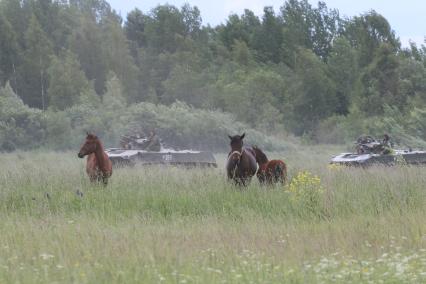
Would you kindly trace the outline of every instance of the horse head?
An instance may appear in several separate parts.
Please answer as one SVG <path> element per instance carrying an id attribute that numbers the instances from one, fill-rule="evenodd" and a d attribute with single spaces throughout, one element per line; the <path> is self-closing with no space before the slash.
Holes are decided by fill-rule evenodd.
<path id="1" fill-rule="evenodd" d="M 245 133 L 241 134 L 243 135 L 238 135 L 232 136 L 228 135 L 228 136 L 230 139 L 230 141 L 231 151 L 228 157 L 229 160 L 235 162 L 233 163 L 238 163 L 240 160 L 242 155 L 243 147 L 243 140 L 245 136 Z"/>
<path id="2" fill-rule="evenodd" d="M 243 140 L 245 136 L 245 133 L 241 134 L 243 135 L 238 135 L 232 136 L 228 135 L 229 139 L 230 137 L 230 142 L 231 150 L 233 151 L 237 151 L 241 152 L 242 150 L 243 144 Z"/>
<path id="3" fill-rule="evenodd" d="M 86 139 L 84 143 L 81 147 L 79 152 L 78 155 L 79 158 L 83 158 L 85 156 L 93 153 L 96 151 L 99 144 L 99 140 L 97 136 L 93 134 L 89 133 L 87 133 Z"/>

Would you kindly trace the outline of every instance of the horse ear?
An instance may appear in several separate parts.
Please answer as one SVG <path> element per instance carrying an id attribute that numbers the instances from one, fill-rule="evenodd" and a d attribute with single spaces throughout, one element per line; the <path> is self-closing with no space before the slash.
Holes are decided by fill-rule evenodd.
<path id="1" fill-rule="evenodd" d="M 245 133 L 243 133 L 240 137 L 240 139 L 244 139 L 245 135 Z"/>
<path id="2" fill-rule="evenodd" d="M 229 139 L 232 140 L 232 136 L 228 135 Z"/>

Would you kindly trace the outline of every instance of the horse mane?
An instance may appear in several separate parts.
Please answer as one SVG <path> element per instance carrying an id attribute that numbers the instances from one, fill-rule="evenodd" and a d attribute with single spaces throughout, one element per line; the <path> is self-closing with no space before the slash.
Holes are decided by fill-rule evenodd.
<path id="1" fill-rule="evenodd" d="M 268 159 L 266 155 L 261 149 L 256 146 L 253 146 L 253 150 L 255 151 L 256 155 L 256 161 L 259 163 L 267 163 L 268 161 Z"/>
<path id="2" fill-rule="evenodd" d="M 102 151 L 104 151 L 104 147 L 102 142 L 101 141 L 98 136 L 92 133 L 87 133 L 87 135 L 86 139 L 95 140 L 97 144 L 99 144 L 100 147 Z"/>

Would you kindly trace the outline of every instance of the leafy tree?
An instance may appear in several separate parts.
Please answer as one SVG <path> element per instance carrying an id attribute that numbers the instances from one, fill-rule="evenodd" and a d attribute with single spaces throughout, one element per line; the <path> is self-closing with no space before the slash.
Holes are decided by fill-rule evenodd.
<path id="1" fill-rule="evenodd" d="M 69 51 L 64 51 L 59 58 L 57 57 L 53 57 L 51 64 L 48 70 L 49 83 L 49 87 L 47 91 L 49 98 L 49 105 L 56 110 L 63 110 L 80 102 L 81 96 L 90 86 L 84 73 L 81 69 L 79 61 L 77 59 L 76 55 Z"/>
<path id="2" fill-rule="evenodd" d="M 103 98 L 103 104 L 106 109 L 113 111 L 117 111 L 124 108 L 126 106 L 126 102 L 125 98 L 123 94 L 123 88 L 121 83 L 117 76 L 112 72 L 108 76 L 109 78 L 106 85 L 107 85 L 107 90 Z"/>
<path id="3" fill-rule="evenodd" d="M 72 136 L 71 120 L 66 114 L 65 112 L 60 111 L 54 112 L 56 111 L 49 111 L 46 116 L 46 127 L 47 137 L 46 142 L 48 147 L 55 150 L 61 150 L 65 149 L 70 148 L 71 144 Z"/>
<path id="4" fill-rule="evenodd" d="M 106 84 L 107 90 L 103 98 L 102 106 L 104 110 L 100 114 L 101 123 L 102 121 L 101 127 L 98 131 L 105 139 L 111 141 L 117 146 L 119 138 L 123 133 L 125 117 L 126 107 L 127 106 L 125 97 L 123 93 L 124 89 L 118 77 L 111 71 L 108 75 L 108 80 Z"/>
<path id="5" fill-rule="evenodd" d="M 111 8 L 110 4 L 105 0 L 68 0 L 69 6 L 76 9 L 85 15 L 85 17 L 89 16 L 94 22 L 98 23 L 102 22 L 106 18 L 114 17 L 119 20 L 120 18 Z"/>
<path id="6" fill-rule="evenodd" d="M 137 8 L 128 13 L 126 22 L 125 23 L 124 28 L 127 39 L 132 43 L 133 43 L 132 48 L 133 54 L 135 55 L 137 48 L 146 46 L 145 28 L 147 19 L 147 17 Z"/>
<path id="7" fill-rule="evenodd" d="M 295 134 L 299 135 L 313 131 L 320 121 L 338 112 L 336 108 L 338 102 L 336 94 L 335 84 L 330 78 L 325 64 L 309 50 L 301 49 L 299 52 L 296 72 L 299 78 L 297 86 L 289 92 L 288 102 L 292 119 L 291 128 Z"/>
<path id="8" fill-rule="evenodd" d="M 101 103 L 101 98 L 99 97 L 94 89 L 93 82 L 89 82 L 88 88 L 84 88 L 80 94 L 79 103 L 79 105 L 83 105 L 89 107 L 96 108 L 100 107 Z"/>
<path id="9" fill-rule="evenodd" d="M 37 107 L 45 110 L 47 106 L 46 93 L 47 85 L 47 69 L 50 64 L 50 57 L 52 53 L 52 45 L 46 34 L 42 29 L 35 15 L 33 14 L 30 20 L 29 26 L 25 34 L 25 45 L 23 53 L 23 63 L 20 67 L 18 84 L 22 89 L 21 96 L 26 104 L 32 107 Z"/>
<path id="10" fill-rule="evenodd" d="M 32 10 L 28 1 L 4 0 L 0 1 L 0 9 L 3 15 L 7 20 L 10 24 L 15 34 L 17 43 L 21 46 L 24 46 L 24 39 L 25 33 L 28 27 L 32 14 Z"/>
<path id="11" fill-rule="evenodd" d="M 288 0 L 284 4 L 280 9 L 281 11 L 281 16 L 283 23 L 283 34 L 284 38 L 283 47 L 283 59 L 286 64 L 295 68 L 295 61 L 298 51 L 298 47 L 301 47 L 312 50 L 313 46 L 311 34 L 313 28 L 312 9 L 311 5 L 305 0 L 300 1 L 296 0 Z"/>
<path id="12" fill-rule="evenodd" d="M 364 72 L 361 77 L 361 84 L 360 99 L 358 103 L 361 110 L 365 111 L 369 115 L 377 115 L 383 114 L 383 106 L 387 104 L 398 107 L 401 111 L 404 108 L 407 101 L 407 97 L 400 94 L 399 89 L 400 82 L 399 77 L 399 64 L 398 59 L 394 53 L 392 46 L 386 44 L 382 44 L 377 52 L 377 56 Z"/>
<path id="13" fill-rule="evenodd" d="M 421 45 L 419 48 L 416 43 L 410 42 L 410 48 L 407 48 L 403 50 L 403 55 L 404 53 L 405 57 L 409 57 L 415 60 L 423 63 L 426 68 L 426 45 Z"/>
<path id="14" fill-rule="evenodd" d="M 176 65 L 172 71 L 168 79 L 164 81 L 163 85 L 164 85 L 165 92 L 163 96 L 163 102 L 169 104 L 175 102 L 176 100 L 180 101 L 185 102 L 193 106 L 200 107 L 203 105 L 204 98 L 203 96 L 204 92 L 204 88 L 206 81 L 205 74 L 197 72 L 188 66 L 180 65 Z"/>
<path id="15" fill-rule="evenodd" d="M 251 11 L 245 8 L 244 13 L 241 17 L 235 14 L 230 15 L 227 20 L 226 25 L 220 26 L 218 28 L 218 35 L 221 40 L 224 44 L 229 50 L 231 48 L 235 41 L 239 41 L 244 42 L 249 46 L 251 46 L 255 32 L 261 27 L 261 23 L 258 17 Z"/>
<path id="16" fill-rule="evenodd" d="M 325 61 L 327 60 L 333 47 L 333 42 L 336 37 L 340 36 L 343 31 L 343 22 L 340 18 L 338 10 L 332 9 L 328 9 L 325 3 L 320 1 L 317 8 L 312 10 L 312 22 L 313 28 L 311 38 L 312 36 L 312 44 L 313 52 L 318 56 Z"/>
<path id="17" fill-rule="evenodd" d="M 0 89 L 0 151 L 12 151 L 16 149 L 29 149 L 40 145 L 44 141 L 45 129 L 42 114 L 40 110 L 30 108 L 24 104 L 22 100 L 18 97 L 8 83 L 6 86 Z"/>
<path id="18" fill-rule="evenodd" d="M 161 5 L 163 6 L 158 6 L 152 10 L 146 24 L 145 33 L 149 48 L 157 53 L 171 52 L 172 53 L 178 50 L 179 44 L 179 38 L 185 36 L 186 28 L 182 13 L 176 7 L 169 5 Z"/>
<path id="19" fill-rule="evenodd" d="M 7 80 L 11 79 L 12 76 L 14 76 L 15 68 L 17 61 L 18 49 L 18 45 L 16 40 L 16 36 L 12 26 L 0 10 L 0 39 L 1 37 L 0 46 L 0 85 L 4 85 Z"/>
<path id="20" fill-rule="evenodd" d="M 281 49 L 283 42 L 282 26 L 279 20 L 275 15 L 274 11 L 272 7 L 265 7 L 261 26 L 254 35 L 253 44 L 261 61 L 264 62 L 270 61 L 276 63 L 280 62 L 281 58 Z"/>
<path id="21" fill-rule="evenodd" d="M 345 33 L 351 44 L 354 47 L 359 51 L 359 62 L 361 67 L 364 67 L 368 65 L 374 60 L 376 52 L 383 43 L 387 44 L 390 49 L 394 51 L 398 50 L 399 47 L 399 43 L 395 36 L 395 34 L 387 20 L 382 16 L 373 10 L 359 17 L 355 17 L 347 23 Z"/>
<path id="22" fill-rule="evenodd" d="M 399 57 L 399 71 L 400 81 L 399 90 L 402 96 L 408 97 L 408 101 L 410 104 L 410 106 L 405 106 L 406 109 L 412 106 L 416 107 L 425 105 L 426 101 L 426 66 L 422 64 L 422 62 L 411 58 L 407 58 Z"/>
<path id="23" fill-rule="evenodd" d="M 201 32 L 202 19 L 200 13 L 199 9 L 196 6 L 192 7 L 187 3 L 182 6 L 181 11 L 182 16 L 185 27 L 185 36 L 189 36 L 194 39 L 198 38 Z"/>
<path id="24" fill-rule="evenodd" d="M 235 40 L 234 44 L 232 47 L 232 56 L 235 61 L 239 64 L 243 66 L 248 66 L 253 60 L 253 56 L 251 51 L 247 45 L 244 41 Z"/>
<path id="25" fill-rule="evenodd" d="M 140 101 L 139 94 L 139 84 L 138 80 L 139 70 L 135 64 L 130 52 L 127 40 L 120 24 L 112 19 L 104 23 L 103 36 L 103 45 L 104 55 L 106 59 L 106 63 L 108 70 L 114 72 L 123 84 L 125 93 L 129 102 L 135 102 Z"/>
<path id="26" fill-rule="evenodd" d="M 71 13 L 70 9 L 66 9 L 65 3 L 61 3 L 61 1 L 47 0 L 39 0 L 35 1 L 28 1 L 26 5 L 30 6 L 31 11 L 36 17 L 41 27 L 46 34 L 49 38 L 55 51 L 59 51 L 67 45 L 67 41 L 72 32 L 72 26 L 76 24 L 76 15 Z"/>
<path id="27" fill-rule="evenodd" d="M 76 28 L 73 34 L 70 38 L 70 50 L 77 55 L 83 70 L 89 80 L 94 82 L 95 89 L 98 94 L 102 94 L 105 89 L 105 84 L 107 72 L 107 58 L 105 57 L 103 45 L 102 31 L 94 19 L 85 14 L 84 13 L 81 17 L 80 25 Z"/>
<path id="28" fill-rule="evenodd" d="M 290 66 L 294 66 L 294 60 L 297 53 L 297 47 L 301 47 L 312 50 L 315 54 L 323 60 L 327 61 L 329 55 L 333 45 L 333 40 L 343 32 L 343 22 L 339 15 L 338 11 L 334 9 L 329 9 L 324 2 L 318 2 L 318 8 L 313 8 L 307 0 L 288 0 L 281 9 L 281 16 L 283 20 L 284 28 L 284 61 Z"/>
<path id="29" fill-rule="evenodd" d="M 349 42 L 344 38 L 342 37 L 335 40 L 333 48 L 332 48 L 328 62 L 328 66 L 330 71 L 330 77 L 336 85 L 336 92 L 337 100 L 336 113 L 343 115 L 347 115 L 349 111 L 351 100 L 359 72 L 357 57 L 356 51 L 351 47 Z"/>

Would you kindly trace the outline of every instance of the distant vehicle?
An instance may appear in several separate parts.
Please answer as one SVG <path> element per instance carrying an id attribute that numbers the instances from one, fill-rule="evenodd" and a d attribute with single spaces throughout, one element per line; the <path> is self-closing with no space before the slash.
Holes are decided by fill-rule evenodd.
<path id="1" fill-rule="evenodd" d="M 426 165 L 426 151 L 414 151 L 410 149 L 407 150 L 393 149 L 386 143 L 374 139 L 370 136 L 359 137 L 356 143 L 356 153 L 342 153 L 332 158 L 330 162 L 332 164 L 351 166 L 368 166 L 380 164 L 390 166 L 399 164 L 416 165 Z"/>
<path id="2" fill-rule="evenodd" d="M 211 152 L 205 151 L 181 150 L 168 149 L 161 145 L 160 151 L 148 151 L 143 148 L 149 142 L 147 138 L 143 138 L 139 135 L 135 135 L 133 136 L 123 136 L 126 143 L 120 148 L 114 148 L 106 149 L 107 154 L 114 166 L 133 166 L 137 164 L 146 165 L 179 165 L 187 167 L 218 167 L 214 156 Z"/>

